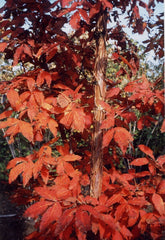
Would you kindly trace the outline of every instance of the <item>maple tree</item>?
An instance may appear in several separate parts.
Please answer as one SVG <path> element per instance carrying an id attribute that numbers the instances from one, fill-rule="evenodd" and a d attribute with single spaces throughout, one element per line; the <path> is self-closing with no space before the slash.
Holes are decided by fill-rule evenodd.
<path id="1" fill-rule="evenodd" d="M 4 111 L 0 116 L 0 128 L 5 129 L 5 136 L 9 137 L 9 143 L 13 143 L 16 136 L 21 134 L 30 147 L 32 151 L 29 155 L 16 157 L 10 161 L 7 167 L 10 171 L 9 176 L 9 183 L 15 182 L 20 174 L 22 177 L 23 189 L 18 188 L 16 195 L 17 203 L 29 205 L 23 216 L 35 219 L 36 230 L 29 235 L 26 239 L 111 239 L 115 240 L 126 239 L 139 239 L 146 236 L 155 239 L 161 238 L 165 219 L 165 182 L 163 178 L 165 162 L 165 154 L 155 158 L 153 151 L 147 145 L 139 144 L 138 149 L 142 154 L 135 158 L 134 153 L 134 137 L 129 127 L 130 123 L 137 121 L 137 128 L 140 130 L 153 124 L 158 124 L 158 117 L 163 115 L 163 90 L 156 87 L 160 80 L 152 83 L 143 75 L 139 78 L 133 79 L 139 68 L 139 60 L 136 54 L 136 48 L 124 33 L 123 26 L 119 24 L 119 10 L 124 14 L 128 15 L 128 25 L 141 35 L 147 26 L 139 12 L 141 6 L 151 15 L 153 4 L 140 1 L 113 1 L 103 0 L 93 1 L 89 0 L 79 1 L 60 0 L 55 1 L 41 0 L 8 0 L 1 10 L 3 14 L 0 24 L 1 34 L 0 51 L 5 54 L 5 59 L 11 59 L 13 65 L 31 63 L 31 69 L 15 77 L 10 81 L 2 81 L 0 85 L 1 94 L 7 94 L 7 100 Z M 106 77 L 107 56 L 106 43 L 110 38 L 116 42 L 116 47 L 111 55 L 111 60 L 123 64 L 116 76 L 116 82 Z M 125 173 L 119 170 L 118 166 L 123 159 L 127 160 L 128 168 Z M 64 30 L 66 22 L 75 30 L 68 36 Z M 124 74 L 129 80 L 125 87 L 120 85 Z M 165 121 L 161 121 L 161 132 L 165 132 Z M 117 26 L 111 27 L 110 21 L 118 22 Z"/>

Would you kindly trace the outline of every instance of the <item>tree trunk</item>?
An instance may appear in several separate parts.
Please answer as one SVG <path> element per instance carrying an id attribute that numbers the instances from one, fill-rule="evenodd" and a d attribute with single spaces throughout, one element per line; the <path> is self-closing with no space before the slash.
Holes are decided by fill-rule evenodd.
<path id="1" fill-rule="evenodd" d="M 100 196 L 102 188 L 102 183 L 103 161 L 102 144 L 103 136 L 103 132 L 100 128 L 102 122 L 104 118 L 104 113 L 102 108 L 99 103 L 100 100 L 104 101 L 105 97 L 106 87 L 105 80 L 107 60 L 106 43 L 106 33 L 107 17 L 106 10 L 101 10 L 97 20 L 95 36 L 96 40 L 96 51 L 94 72 L 94 76 L 96 84 L 95 86 L 94 93 L 94 99 L 95 103 L 94 110 L 94 130 L 92 138 L 92 146 L 91 169 L 91 173 L 90 194 L 91 196 L 97 198 Z"/>

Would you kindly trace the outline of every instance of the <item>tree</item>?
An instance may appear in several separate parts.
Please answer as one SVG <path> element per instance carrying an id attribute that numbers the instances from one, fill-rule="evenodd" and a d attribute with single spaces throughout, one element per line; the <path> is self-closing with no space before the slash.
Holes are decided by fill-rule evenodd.
<path id="1" fill-rule="evenodd" d="M 0 49 L 5 55 L 5 59 L 12 59 L 15 67 L 19 62 L 24 66 L 27 62 L 33 65 L 29 71 L 15 77 L 10 81 L 2 81 L 0 87 L 1 93 L 7 95 L 8 102 L 6 104 L 5 110 L 0 116 L 1 121 L 0 128 L 6 128 L 5 135 L 10 137 L 11 144 L 16 136 L 21 134 L 31 147 L 31 153 L 26 156 L 15 157 L 9 163 L 6 169 L 10 169 L 9 183 L 14 182 L 20 174 L 23 180 L 23 190 L 18 189 L 17 201 L 25 204 L 33 203 L 25 212 L 25 216 L 36 219 L 36 231 L 26 238 L 28 239 L 133 239 L 146 235 L 155 239 L 160 236 L 164 221 L 164 181 L 162 177 L 164 170 L 165 156 L 154 157 L 153 150 L 142 144 L 137 147 L 145 155 L 134 158 L 130 153 L 130 149 L 133 145 L 133 137 L 129 130 L 129 122 L 136 121 L 139 129 L 157 123 L 157 116 L 163 115 L 163 90 L 155 89 L 156 83 L 150 83 L 144 75 L 131 82 L 131 77 L 137 73 L 139 66 L 139 60 L 136 54 L 136 48 L 126 36 L 119 22 L 119 11 L 127 15 L 129 25 L 133 28 L 134 32 L 142 33 L 147 26 L 139 12 L 139 6 L 144 7 L 150 15 L 152 4 L 148 5 L 141 1 L 81 1 L 56 1 L 8 0 L 1 10 L 3 14 L 1 21 L 1 39 L 8 36 L 9 40 L 3 40 L 0 44 Z M 111 59 L 123 65 L 117 73 L 117 81 L 112 81 L 106 77 L 107 56 L 106 42 L 110 39 L 116 41 L 116 48 L 112 54 Z M 128 168 L 126 173 L 119 172 L 118 166 L 122 160 L 126 161 Z M 68 22 L 75 31 L 68 37 L 63 28 Z M 126 75 L 130 82 L 124 87 L 120 87 L 121 75 Z M 107 27 L 108 21 L 118 22 L 116 27 Z M 145 171 L 138 172 L 138 167 L 146 165 Z M 149 111 L 153 111 L 154 118 L 149 116 Z M 160 131 L 164 132 L 164 121 Z M 13 112 L 18 114 L 13 118 Z M 137 112 L 141 113 L 139 120 Z"/>

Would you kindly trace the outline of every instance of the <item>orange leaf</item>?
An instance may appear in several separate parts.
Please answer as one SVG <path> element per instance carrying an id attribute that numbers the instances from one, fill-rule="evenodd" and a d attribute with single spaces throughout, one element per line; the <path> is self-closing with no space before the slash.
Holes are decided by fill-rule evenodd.
<path id="1" fill-rule="evenodd" d="M 60 204 L 58 203 L 60 202 L 57 202 L 55 203 L 47 209 L 45 213 L 43 214 L 40 225 L 40 231 L 46 230 L 44 229 L 47 228 L 52 222 L 56 221 L 61 217 L 62 213 L 62 208 Z"/>
<path id="2" fill-rule="evenodd" d="M 69 162 L 72 161 L 70 162 L 77 161 L 81 160 L 81 157 L 78 155 L 72 154 L 69 154 L 62 156 L 58 158 L 58 161 L 64 160 L 63 161 Z"/>
<path id="3" fill-rule="evenodd" d="M 153 156 L 153 151 L 148 147 L 144 145 L 138 145 L 139 149 L 147 155 L 149 156 L 153 159 L 155 159 L 154 154 Z"/>
<path id="4" fill-rule="evenodd" d="M 138 166 L 140 166 L 148 164 L 149 162 L 147 158 L 136 158 L 138 159 L 134 159 L 131 163 L 131 165 Z"/>
<path id="5" fill-rule="evenodd" d="M 24 171 L 24 162 L 21 163 L 17 165 L 13 168 L 11 170 L 9 174 L 9 184 L 16 180 L 16 179 L 18 176 L 19 175 Z"/>
<path id="6" fill-rule="evenodd" d="M 21 121 L 19 123 L 20 131 L 25 138 L 26 138 L 31 142 L 33 142 L 33 129 L 31 124 L 27 122 Z"/>
<path id="7" fill-rule="evenodd" d="M 72 109 L 73 113 L 72 111 L 73 116 L 73 120 L 71 126 L 72 128 L 78 131 L 83 132 L 83 131 L 85 127 L 85 120 L 86 116 L 83 110 L 84 109 L 79 108 L 76 108 Z"/>
<path id="8" fill-rule="evenodd" d="M 23 180 L 23 186 L 26 186 L 31 178 L 32 178 L 33 170 L 34 163 L 31 161 L 27 161 L 29 162 L 24 162 L 24 169 L 22 174 Z"/>
<path id="9" fill-rule="evenodd" d="M 48 200 L 55 201 L 57 200 L 56 196 L 56 192 L 53 190 L 52 190 L 49 188 L 45 186 L 43 187 L 36 187 L 35 190 L 40 196 Z"/>
<path id="10" fill-rule="evenodd" d="M 45 71 L 42 71 L 38 74 L 36 83 L 38 87 L 39 85 L 39 87 L 44 83 L 44 79 L 49 87 L 50 87 L 51 81 L 52 83 L 52 78 L 50 74 L 51 73 L 49 73 Z"/>
<path id="11" fill-rule="evenodd" d="M 113 128 L 109 130 L 103 135 L 103 147 L 107 147 L 111 141 L 114 135 L 114 129 Z"/>
<path id="12" fill-rule="evenodd" d="M 60 93 L 57 98 L 57 102 L 60 106 L 61 108 L 65 108 L 67 105 L 68 107 L 68 105 L 71 101 L 71 100 L 67 95 L 66 97 L 65 93 Z"/>
<path id="13" fill-rule="evenodd" d="M 27 160 L 25 159 L 27 158 L 21 157 L 17 158 L 15 158 L 11 160 L 8 164 L 6 169 L 10 169 L 14 167 L 19 163 Z"/>
<path id="14" fill-rule="evenodd" d="M 38 202 L 37 202 L 32 205 L 28 208 L 26 210 L 24 214 L 25 217 L 38 218 L 39 216 L 39 215 L 43 214 L 50 205 L 52 205 L 52 202 L 48 201 L 40 201 Z"/>
<path id="15" fill-rule="evenodd" d="M 56 137 L 57 133 L 57 128 L 56 128 L 58 125 L 56 121 L 54 119 L 50 118 L 48 121 L 48 126 L 51 132 L 53 133 L 54 137 Z"/>
<path id="16" fill-rule="evenodd" d="M 41 176 L 45 184 L 47 184 L 49 177 L 49 171 L 44 165 L 41 170 Z"/>
<path id="17" fill-rule="evenodd" d="M 15 118 L 8 118 L 6 121 L 0 122 L 0 129 L 3 128 L 4 128 L 15 125 L 19 123 L 19 120 Z"/>
<path id="18" fill-rule="evenodd" d="M 5 119 L 3 118 L 8 118 L 10 116 L 12 116 L 10 115 L 14 112 L 11 110 L 7 110 L 9 111 L 6 111 L 0 114 L 0 120 Z"/>
<path id="19" fill-rule="evenodd" d="M 7 94 L 7 97 L 12 107 L 16 109 L 18 111 L 22 105 L 21 100 L 19 96 L 18 91 L 17 93 L 14 89 L 10 89 Z"/>
<path id="20" fill-rule="evenodd" d="M 152 201 L 156 210 L 158 211 L 160 215 L 161 215 L 165 214 L 165 208 L 164 203 L 162 198 L 159 194 L 155 193 L 154 193 L 152 197 Z"/>
<path id="21" fill-rule="evenodd" d="M 59 199 L 60 200 L 65 199 L 69 197 L 71 197 L 71 193 L 67 188 L 60 186 L 55 185 L 55 186 L 52 187 L 52 189 L 55 193 L 58 200 Z"/>

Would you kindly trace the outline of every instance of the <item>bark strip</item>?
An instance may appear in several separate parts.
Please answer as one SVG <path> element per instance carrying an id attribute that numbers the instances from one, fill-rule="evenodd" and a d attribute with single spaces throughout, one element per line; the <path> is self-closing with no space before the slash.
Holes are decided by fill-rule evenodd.
<path id="1" fill-rule="evenodd" d="M 106 30 L 107 20 L 106 11 L 101 10 L 99 15 L 98 15 L 95 35 L 96 41 L 96 52 L 94 72 L 94 76 L 96 84 L 95 87 L 94 92 L 95 96 L 94 97 L 95 101 L 94 118 L 94 130 L 92 138 L 92 146 L 91 169 L 91 173 L 90 194 L 91 196 L 97 198 L 100 196 L 102 188 L 102 182 L 103 162 L 102 143 L 103 137 L 103 133 L 101 129 L 100 128 L 102 122 L 104 118 L 104 113 L 99 103 L 99 100 L 104 100 L 105 96 L 106 88 L 105 80 L 107 60 L 106 43 Z"/>

